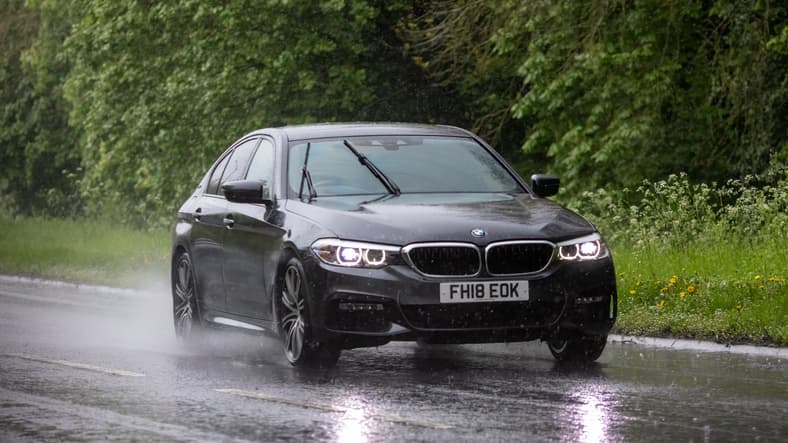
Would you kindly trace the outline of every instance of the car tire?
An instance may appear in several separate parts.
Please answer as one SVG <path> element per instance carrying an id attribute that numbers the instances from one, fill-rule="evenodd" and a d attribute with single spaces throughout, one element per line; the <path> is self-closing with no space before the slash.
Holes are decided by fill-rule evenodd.
<path id="1" fill-rule="evenodd" d="M 173 259 L 171 280 L 173 304 L 173 321 L 175 336 L 179 343 L 186 346 L 194 346 L 200 341 L 199 337 L 202 331 L 202 324 L 199 312 L 197 289 L 192 262 L 187 252 L 181 252 Z"/>
<path id="2" fill-rule="evenodd" d="M 579 334 L 561 335 L 552 338 L 547 341 L 549 350 L 556 360 L 564 362 L 594 362 L 600 357 L 606 345 L 607 340 L 607 336 L 590 336 Z"/>
<path id="3" fill-rule="evenodd" d="M 339 358 L 341 351 L 340 347 L 333 343 L 316 341 L 313 337 L 310 321 L 308 301 L 308 289 L 303 266 L 297 258 L 293 257 L 289 259 L 280 278 L 278 302 L 279 316 L 279 329 L 286 358 L 291 365 L 301 368 L 329 368 L 335 366 Z"/>

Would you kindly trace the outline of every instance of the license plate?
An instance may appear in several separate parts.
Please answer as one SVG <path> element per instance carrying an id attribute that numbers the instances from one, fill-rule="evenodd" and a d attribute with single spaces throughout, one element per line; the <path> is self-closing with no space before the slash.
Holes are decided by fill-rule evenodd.
<path id="1" fill-rule="evenodd" d="M 529 281 L 520 280 L 518 281 L 498 281 L 476 282 L 453 282 L 440 284 L 440 303 L 456 303 L 512 301 L 528 301 L 529 297 Z"/>

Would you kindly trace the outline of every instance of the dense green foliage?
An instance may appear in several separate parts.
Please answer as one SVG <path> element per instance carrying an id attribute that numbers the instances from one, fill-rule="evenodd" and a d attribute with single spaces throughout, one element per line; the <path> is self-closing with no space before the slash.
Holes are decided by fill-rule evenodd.
<path id="1" fill-rule="evenodd" d="M 370 120 L 438 122 L 473 127 L 490 140 L 525 174 L 547 170 L 563 177 L 563 198 L 574 199 L 587 190 L 630 188 L 645 178 L 656 180 L 684 171 L 699 182 L 732 180 L 788 162 L 788 13 L 785 2 L 724 0 L 709 1 L 601 0 L 514 1 L 434 0 L 428 2 L 364 0 L 175 1 L 171 2 L 84 0 L 0 0 L 0 190 L 0 205 L 21 214 L 101 216 L 140 226 L 163 225 L 219 152 L 241 134 L 259 127 L 315 121 Z"/>
<path id="2" fill-rule="evenodd" d="M 72 216 L 81 213 L 79 186 L 82 153 L 76 142 L 81 131 L 76 127 L 68 125 L 68 105 L 62 95 L 62 86 L 68 73 L 68 65 L 61 55 L 62 42 L 69 30 L 70 21 L 59 8 L 51 8 L 39 14 L 25 7 L 22 0 L 0 0 L 0 148 L 0 205 L 5 206 L 13 212 L 54 216 Z"/>
<path id="3" fill-rule="evenodd" d="M 404 57 L 388 49 L 380 38 L 380 15 L 393 12 L 365 1 L 315 3 L 310 1 L 264 2 L 187 1 L 168 3 L 92 1 L 65 44 L 73 66 L 66 83 L 67 98 L 73 105 L 72 122 L 84 129 L 83 162 L 86 172 L 82 187 L 90 213 L 116 203 L 137 217 L 168 214 L 220 152 L 237 136 L 259 127 L 320 120 L 336 120 L 430 118 L 433 89 L 421 88 L 422 97 L 412 95 L 423 75 L 408 66 Z M 426 105 L 426 112 L 420 112 L 419 105 Z"/>
<path id="4" fill-rule="evenodd" d="M 72 122 L 84 129 L 83 162 L 86 172 L 82 187 L 90 212 L 107 210 L 133 215 L 132 222 L 157 222 L 144 217 L 169 215 L 217 155 L 239 135 L 260 127 L 319 120 L 427 119 L 442 112 L 433 99 L 440 97 L 437 89 L 419 86 L 424 74 L 408 65 L 406 57 L 393 51 L 376 35 L 385 35 L 384 13 L 396 13 L 365 1 L 316 3 L 307 1 L 269 2 L 222 2 L 189 1 L 151 5 L 146 2 L 95 2 L 90 2 L 66 43 L 66 51 L 73 65 L 66 84 L 66 96 L 73 105 Z"/>
<path id="5" fill-rule="evenodd" d="M 722 180 L 765 170 L 774 157 L 788 158 L 788 52 L 786 47 L 788 10 L 783 2 L 724 0 L 710 2 L 649 0 L 527 1 L 496 0 L 488 2 L 457 0 L 433 3 L 433 9 L 411 35 L 420 58 L 444 84 L 456 84 L 466 97 L 482 103 L 475 120 L 503 121 L 499 115 L 508 113 L 524 126 L 521 144 L 528 161 L 545 160 L 549 168 L 566 179 L 567 189 L 573 193 L 597 187 L 631 185 L 644 178 L 662 178 L 671 173 L 686 172 L 698 180 Z M 486 132 L 494 130 L 488 122 L 481 129 Z"/>
<path id="6" fill-rule="evenodd" d="M 17 39 L 19 48 L 5 51 L 10 59 L 31 59 L 27 71 L 13 75 L 21 84 L 67 66 L 67 71 L 51 79 L 47 98 L 68 103 L 68 109 L 58 107 L 60 118 L 70 120 L 69 140 L 78 139 L 76 148 L 37 130 L 4 141 L 3 150 L 20 162 L 31 161 L 23 143 L 40 136 L 49 142 L 41 151 L 50 156 L 65 152 L 79 159 L 85 174 L 76 174 L 59 163 L 41 164 L 33 170 L 73 177 L 83 199 L 85 211 L 139 225 L 167 223 L 173 211 L 217 155 L 239 135 L 260 127 L 315 121 L 368 120 L 410 120 L 464 124 L 462 106 L 440 88 L 427 81 L 426 74 L 405 55 L 395 29 L 404 10 L 398 2 L 340 1 L 315 3 L 309 1 L 233 2 L 182 1 L 177 3 L 123 2 L 80 0 L 67 3 L 51 0 L 28 3 L 43 19 L 32 49 L 23 49 L 28 40 Z M 13 183 L 7 189 L 14 203 L 29 203 L 44 211 L 50 209 L 49 202 L 29 202 L 30 193 Z M 22 120 L 51 125 L 46 116 L 11 116 L 12 124 Z M 17 1 L 7 17 L 33 15 Z M 42 192 L 63 188 L 52 181 L 38 184 Z M 17 174 L 20 168 L 5 162 L 3 174 Z M 60 26 L 68 30 L 67 35 L 55 35 L 49 28 Z M 4 99 L 3 108 L 17 105 Z"/>

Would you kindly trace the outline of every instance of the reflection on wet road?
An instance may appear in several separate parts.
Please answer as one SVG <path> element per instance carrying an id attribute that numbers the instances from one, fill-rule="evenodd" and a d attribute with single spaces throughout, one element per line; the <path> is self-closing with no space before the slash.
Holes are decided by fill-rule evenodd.
<path id="1" fill-rule="evenodd" d="M 660 349 L 620 343 L 611 343 L 598 364 L 585 367 L 557 366 L 542 343 L 422 347 L 407 343 L 344 352 L 338 367 L 329 371 L 295 371 L 284 362 L 279 345 L 253 336 L 228 333 L 214 333 L 200 349 L 184 351 L 174 342 L 166 289 L 141 293 L 46 285 L 0 279 L 0 440 L 43 441 L 81 440 L 222 441 L 322 440 L 355 442 L 374 441 L 630 441 L 651 440 L 696 441 L 788 440 L 788 360 L 772 357 Z"/>

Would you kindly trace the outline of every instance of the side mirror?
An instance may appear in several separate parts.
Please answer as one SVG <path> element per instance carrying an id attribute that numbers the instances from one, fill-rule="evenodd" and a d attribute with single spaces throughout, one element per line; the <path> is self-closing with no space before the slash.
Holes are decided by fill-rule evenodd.
<path id="1" fill-rule="evenodd" d="M 543 174 L 535 174 L 531 176 L 532 184 L 532 188 L 535 194 L 540 197 L 548 197 L 554 195 L 559 191 L 560 179 L 554 176 Z"/>
<path id="2" fill-rule="evenodd" d="M 268 194 L 269 190 L 266 187 L 264 182 L 257 180 L 241 180 L 224 183 L 222 187 L 224 194 L 228 201 L 239 203 L 259 203 L 267 205 L 273 203 Z"/>

